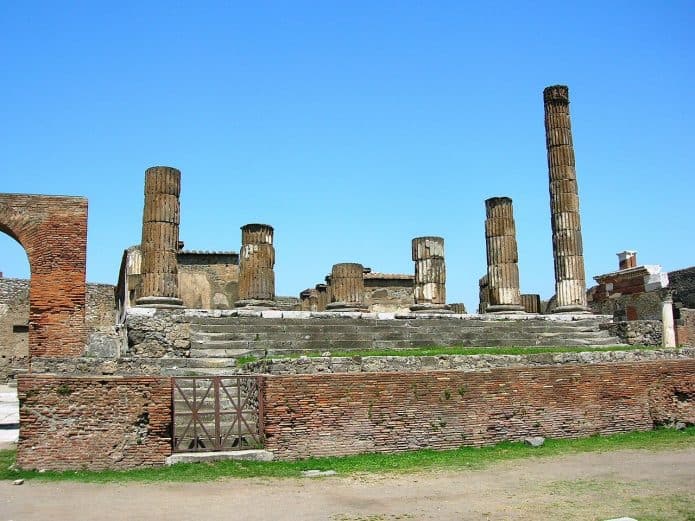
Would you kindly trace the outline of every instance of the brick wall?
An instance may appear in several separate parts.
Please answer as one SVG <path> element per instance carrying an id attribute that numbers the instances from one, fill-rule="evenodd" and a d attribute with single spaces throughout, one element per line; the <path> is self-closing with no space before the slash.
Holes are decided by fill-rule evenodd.
<path id="1" fill-rule="evenodd" d="M 566 438 L 638 430 L 650 430 L 654 425 L 682 421 L 695 424 L 695 359 L 683 360 L 582 366 L 500 369 L 482 372 L 371 373 L 266 377 L 265 385 L 266 447 L 282 458 L 414 450 L 422 448 L 447 449 L 467 445 L 477 446 L 538 435 L 555 438 Z"/>
<path id="2" fill-rule="evenodd" d="M 687 346 L 691 347 L 695 346 L 695 309 L 681 308 L 680 311 L 680 317 L 676 322 L 676 341 L 678 346 Z"/>
<path id="3" fill-rule="evenodd" d="M 31 271 L 29 330 L 29 351 L 31 356 L 74 356 L 82 353 L 86 342 L 85 314 L 85 279 L 87 224 L 87 200 L 82 198 L 8 194 L 0 194 L 0 230 L 14 238 L 23 246 L 27 254 Z"/>
<path id="4" fill-rule="evenodd" d="M 84 468 L 89 469 L 121 469 L 162 465 L 171 451 L 171 382 L 170 378 L 144 377 L 70 377 L 19 375 L 18 380 L 18 394 L 20 401 L 20 433 L 17 455 L 18 466 L 25 469 L 41 469 L 60 470 Z"/>

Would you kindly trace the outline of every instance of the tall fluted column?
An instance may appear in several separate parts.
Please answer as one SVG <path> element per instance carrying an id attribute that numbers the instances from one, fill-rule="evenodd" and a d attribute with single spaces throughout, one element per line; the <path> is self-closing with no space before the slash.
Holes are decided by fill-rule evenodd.
<path id="1" fill-rule="evenodd" d="M 273 307 L 275 297 L 275 279 L 274 275 L 275 251 L 273 245 L 273 227 L 265 224 L 248 224 L 241 227 L 242 235 L 242 243 L 240 252 L 239 275 L 239 300 L 234 304 L 238 307 Z"/>
<path id="2" fill-rule="evenodd" d="M 414 296 L 415 304 L 409 308 L 417 312 L 451 312 L 446 305 L 446 273 L 444 251 L 444 239 L 440 237 L 427 236 L 412 239 L 412 259 L 415 263 L 415 279 Z"/>
<path id="3" fill-rule="evenodd" d="M 330 280 L 330 298 L 331 302 L 325 308 L 330 311 L 362 311 L 366 309 L 364 305 L 364 269 L 362 265 L 357 263 L 342 263 L 333 265 Z"/>
<path id="4" fill-rule="evenodd" d="M 549 183 L 557 305 L 553 312 L 587 312 L 586 288 L 578 192 L 570 119 L 568 87 L 560 85 L 547 87 L 544 91 L 546 140 L 549 174 Z"/>
<path id="5" fill-rule="evenodd" d="M 141 271 L 142 277 L 141 296 L 136 300 L 136 305 L 155 307 L 179 307 L 183 304 L 179 294 L 177 257 L 180 219 L 179 197 L 180 193 L 180 171 L 172 167 L 156 166 L 146 170 L 141 248 L 142 260 Z"/>
<path id="6" fill-rule="evenodd" d="M 485 230 L 486 240 L 489 300 L 486 312 L 524 312 L 521 302 L 519 285 L 518 256 L 515 226 L 513 215 L 512 199 L 506 197 L 496 197 L 485 200 L 486 213 Z"/>

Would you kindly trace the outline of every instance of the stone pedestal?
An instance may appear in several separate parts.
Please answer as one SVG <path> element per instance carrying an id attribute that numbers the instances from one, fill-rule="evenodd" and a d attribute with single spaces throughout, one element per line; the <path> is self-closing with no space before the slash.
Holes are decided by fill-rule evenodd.
<path id="1" fill-rule="evenodd" d="M 557 307 L 553 309 L 555 313 L 570 312 L 588 312 L 581 227 L 580 220 L 578 191 L 570 120 L 568 87 L 560 85 L 547 87 L 544 91 L 546 142 L 549 172 L 550 199 Z"/>
<path id="2" fill-rule="evenodd" d="M 266 308 L 274 306 L 275 294 L 275 282 L 274 273 L 275 253 L 273 245 L 273 227 L 268 225 L 255 223 L 242 226 L 242 243 L 239 258 L 239 299 L 235 303 L 235 307 L 259 307 Z"/>
<path id="3" fill-rule="evenodd" d="M 362 265 L 357 263 L 342 263 L 333 265 L 330 280 L 330 303 L 325 307 L 329 311 L 365 311 L 364 298 L 364 269 Z"/>
<path id="4" fill-rule="evenodd" d="M 427 236 L 412 239 L 412 259 L 415 263 L 414 305 L 410 307 L 410 311 L 430 313 L 452 313 L 446 305 L 446 273 L 444 251 L 444 239 L 440 237 Z"/>
<path id="5" fill-rule="evenodd" d="M 488 290 L 489 300 L 486 311 L 490 313 L 519 313 L 524 312 L 520 296 L 518 266 L 518 256 L 513 215 L 512 200 L 507 197 L 496 197 L 485 200 L 486 212 L 485 230 L 488 272 Z"/>
<path id="6" fill-rule="evenodd" d="M 182 301 L 179 294 L 177 257 L 180 217 L 179 197 L 180 193 L 180 171 L 169 167 L 157 166 L 145 170 L 145 191 L 141 248 L 142 261 L 141 270 L 141 295 L 136 302 L 137 306 L 158 307 L 182 307 Z"/>

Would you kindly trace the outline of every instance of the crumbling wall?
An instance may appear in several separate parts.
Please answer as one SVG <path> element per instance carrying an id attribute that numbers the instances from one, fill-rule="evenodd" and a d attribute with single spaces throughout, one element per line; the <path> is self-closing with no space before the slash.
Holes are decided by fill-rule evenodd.
<path id="1" fill-rule="evenodd" d="M 0 194 L 0 232 L 6 233 L 19 242 L 26 251 L 31 271 L 31 284 L 29 300 L 30 313 L 28 339 L 30 356 L 75 356 L 83 353 L 86 342 L 85 309 L 85 284 L 87 225 L 87 200 L 83 198 L 32 195 Z"/>
<path id="2" fill-rule="evenodd" d="M 498 369 L 482 372 L 363 373 L 266 377 L 265 382 L 265 421 L 266 447 L 281 458 L 297 458 L 354 454 L 369 452 L 395 452 L 420 449 L 452 449 L 463 445 L 480 446 L 532 436 L 567 438 L 651 429 L 656 425 L 695 422 L 695 359 L 598 365 L 572 365 L 561 367 Z"/>
<path id="3" fill-rule="evenodd" d="M 365 304 L 368 308 L 370 312 L 409 312 L 410 306 L 414 304 L 414 277 L 410 275 L 381 274 L 375 273 L 368 273 L 364 275 L 365 293 Z"/>
<path id="4" fill-rule="evenodd" d="M 0 381 L 3 381 L 18 370 L 27 370 L 29 361 L 28 356 L 29 352 L 28 345 L 29 291 L 30 281 L 26 279 L 0 278 Z M 114 295 L 114 286 L 105 284 L 91 284 L 87 284 L 85 314 L 85 324 L 88 338 L 93 339 L 94 332 L 112 334 L 116 320 L 116 311 Z"/>
<path id="5" fill-rule="evenodd" d="M 680 311 L 680 317 L 676 322 L 676 341 L 678 346 L 687 346 L 691 347 L 695 346 L 695 309 L 681 308 Z"/>
<path id="6" fill-rule="evenodd" d="M 171 380 L 167 378 L 145 377 L 63 377 L 47 375 L 20 375 L 18 379 L 18 395 L 20 402 L 20 433 L 17 450 L 17 464 L 20 468 L 57 470 L 78 469 L 124 469 L 162 465 L 171 452 Z"/>
<path id="7" fill-rule="evenodd" d="M 624 343 L 631 345 L 656 346 L 662 346 L 663 327 L 661 320 L 631 320 L 603 324 L 602 327 L 608 330 L 610 334 L 617 337 Z"/>
<path id="8" fill-rule="evenodd" d="M 200 253 L 183 251 L 178 253 L 178 275 L 180 295 L 186 308 L 203 309 L 231 309 L 238 298 L 239 269 L 238 260 L 238 254 L 221 252 Z"/>

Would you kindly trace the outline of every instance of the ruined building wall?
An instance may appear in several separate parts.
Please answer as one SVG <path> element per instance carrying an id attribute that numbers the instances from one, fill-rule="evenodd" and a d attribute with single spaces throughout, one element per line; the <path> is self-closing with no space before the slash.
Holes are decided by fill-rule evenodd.
<path id="1" fill-rule="evenodd" d="M 179 288 L 184 307 L 198 309 L 231 309 L 238 298 L 239 292 L 239 261 L 238 254 L 231 252 L 193 252 L 183 251 L 178 253 L 179 273 Z"/>
<path id="2" fill-rule="evenodd" d="M 676 422 L 695 423 L 695 359 L 683 360 L 525 368 L 493 369 L 488 372 L 441 371 L 437 372 L 320 374 L 267 377 L 265 381 L 265 415 L 266 447 L 281 458 L 297 458 L 379 452 L 398 452 L 424 448 L 443 449 L 485 445 L 532 436 L 567 438 L 651 429 L 657 426 Z"/>
<path id="3" fill-rule="evenodd" d="M 11 194 L 0 194 L 0 231 L 7 234 L 19 242 L 26 251 L 31 271 L 30 307 L 29 348 L 30 356 L 76 356 L 82 353 L 86 344 L 85 309 L 85 290 L 87 223 L 87 202 L 86 198 Z"/>
<path id="4" fill-rule="evenodd" d="M 28 344 L 29 292 L 30 281 L 26 279 L 0 278 L 0 381 L 4 380 L 18 370 L 26 370 L 28 366 L 28 360 L 29 348 Z M 117 317 L 114 295 L 115 286 L 106 284 L 95 284 L 87 283 L 85 318 L 86 331 L 88 335 L 97 331 L 110 331 L 116 323 Z"/>
<path id="5" fill-rule="evenodd" d="M 364 273 L 365 299 L 365 304 L 368 308 L 370 312 L 401 312 L 405 313 L 409 312 L 409 308 L 414 304 L 414 276 L 410 275 L 373 273 Z"/>

